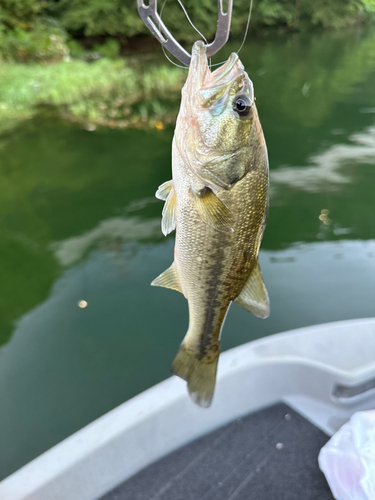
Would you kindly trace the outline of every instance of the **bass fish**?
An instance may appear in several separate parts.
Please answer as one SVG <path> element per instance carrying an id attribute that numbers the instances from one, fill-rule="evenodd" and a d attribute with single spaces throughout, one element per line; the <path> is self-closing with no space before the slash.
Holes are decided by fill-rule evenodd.
<path id="1" fill-rule="evenodd" d="M 221 67 L 211 72 L 208 64 L 205 45 L 200 40 L 194 44 L 187 80 L 182 90 L 181 104 L 172 145 L 172 180 L 160 185 L 155 197 L 165 201 L 162 217 L 162 229 L 164 236 L 176 229 L 174 261 L 170 267 L 153 281 L 152 285 L 174 289 L 182 293 L 188 301 L 189 313 L 189 327 L 173 363 L 173 373 L 187 381 L 188 390 L 194 402 L 203 407 L 210 406 L 214 392 L 218 360 L 220 352 L 220 334 L 228 309 L 233 301 L 256 316 L 263 318 L 269 316 L 269 299 L 258 261 L 258 254 L 268 215 L 269 168 L 267 150 L 255 103 L 253 85 L 237 54 L 233 53 Z"/>

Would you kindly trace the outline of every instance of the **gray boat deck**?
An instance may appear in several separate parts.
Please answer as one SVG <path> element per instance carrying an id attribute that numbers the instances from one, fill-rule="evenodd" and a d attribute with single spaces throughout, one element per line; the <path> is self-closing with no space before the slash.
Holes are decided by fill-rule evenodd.
<path id="1" fill-rule="evenodd" d="M 328 441 L 328 436 L 284 404 L 278 404 L 247 416 L 231 423 L 183 447 L 152 464 L 105 495 L 101 500 L 302 500 L 334 500 L 324 476 L 319 469 L 317 459 L 320 449 Z"/>

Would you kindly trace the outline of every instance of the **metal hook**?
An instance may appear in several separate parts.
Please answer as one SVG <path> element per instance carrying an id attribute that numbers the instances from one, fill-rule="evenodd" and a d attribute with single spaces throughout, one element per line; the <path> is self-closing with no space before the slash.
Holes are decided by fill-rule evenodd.
<path id="1" fill-rule="evenodd" d="M 167 28 L 160 17 L 157 11 L 157 0 L 150 0 L 149 5 L 145 5 L 144 0 L 137 0 L 138 13 L 145 24 L 151 32 L 164 47 L 166 49 L 183 64 L 189 66 L 191 59 L 191 55 L 180 45 Z M 233 0 L 228 0 L 227 12 L 223 12 L 223 0 L 218 0 L 218 17 L 216 34 L 212 43 L 206 45 L 206 52 L 208 59 L 215 54 L 225 45 L 229 37 L 233 4 Z"/>

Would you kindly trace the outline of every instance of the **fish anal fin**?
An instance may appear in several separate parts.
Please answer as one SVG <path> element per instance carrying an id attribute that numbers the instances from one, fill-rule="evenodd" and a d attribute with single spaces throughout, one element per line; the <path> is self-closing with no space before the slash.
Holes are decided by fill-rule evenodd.
<path id="1" fill-rule="evenodd" d="M 195 201 L 195 205 L 202 220 L 219 231 L 229 232 L 233 232 L 234 228 L 234 220 L 231 213 L 224 203 L 220 200 L 210 188 L 206 187 L 197 193 L 192 191 Z"/>
<path id="2" fill-rule="evenodd" d="M 171 266 L 165 271 L 152 281 L 151 285 L 156 286 L 168 288 L 175 290 L 181 293 L 183 293 L 181 289 L 176 270 L 174 261 Z"/>
<path id="3" fill-rule="evenodd" d="M 161 185 L 159 187 L 155 194 L 155 197 L 161 200 L 165 201 L 167 198 L 170 192 L 173 187 L 173 181 L 171 180 L 165 182 Z"/>
<path id="4" fill-rule="evenodd" d="M 162 231 L 165 236 L 171 232 L 176 229 L 176 197 L 174 188 L 172 187 L 169 193 L 163 208 L 162 215 L 162 221 L 161 225 Z"/>
<path id="5" fill-rule="evenodd" d="M 268 293 L 264 283 L 258 261 L 257 261 L 251 273 L 249 278 L 240 294 L 235 300 L 236 304 L 260 318 L 265 318 L 269 316 L 270 309 Z"/>

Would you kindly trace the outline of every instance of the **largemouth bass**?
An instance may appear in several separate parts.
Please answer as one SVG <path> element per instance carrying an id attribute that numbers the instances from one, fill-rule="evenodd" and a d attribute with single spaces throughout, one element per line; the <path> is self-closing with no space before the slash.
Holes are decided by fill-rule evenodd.
<path id="1" fill-rule="evenodd" d="M 174 260 L 172 266 L 153 281 L 152 285 L 170 288 L 183 293 L 189 305 L 189 326 L 173 364 L 173 372 L 187 381 L 189 393 L 197 405 L 208 407 L 213 397 L 220 346 L 220 334 L 226 314 L 232 301 L 259 317 L 266 318 L 269 313 L 269 300 L 258 262 L 258 254 L 268 215 L 268 190 L 269 182 L 267 150 L 255 103 L 253 85 L 237 55 L 233 53 L 225 64 L 214 71 L 210 72 L 203 42 L 196 42 L 193 47 L 187 80 L 182 90 L 182 98 L 172 146 L 172 179 L 159 187 L 156 196 L 165 201 L 162 220 L 162 230 L 165 235 L 176 229 Z"/>

